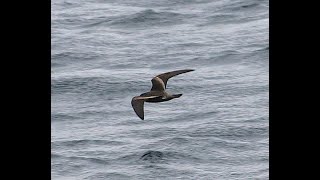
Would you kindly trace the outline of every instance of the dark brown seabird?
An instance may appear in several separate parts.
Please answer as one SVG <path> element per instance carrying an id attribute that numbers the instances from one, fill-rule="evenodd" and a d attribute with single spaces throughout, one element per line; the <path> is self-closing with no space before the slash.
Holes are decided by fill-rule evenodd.
<path id="1" fill-rule="evenodd" d="M 175 98 L 179 98 L 182 94 L 170 94 L 166 91 L 166 87 L 168 79 L 174 76 L 192 71 L 195 71 L 192 69 L 184 69 L 186 70 L 181 70 L 173 71 L 157 75 L 151 80 L 152 82 L 152 87 L 150 91 L 142 94 L 140 96 L 136 96 L 132 98 L 131 104 L 134 110 L 138 117 L 144 120 L 144 102 L 148 102 L 152 103 L 168 101 Z"/>

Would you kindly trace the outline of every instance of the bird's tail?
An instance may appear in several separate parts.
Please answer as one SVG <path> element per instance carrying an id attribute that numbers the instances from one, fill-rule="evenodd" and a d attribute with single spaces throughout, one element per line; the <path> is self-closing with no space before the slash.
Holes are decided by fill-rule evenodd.
<path id="1" fill-rule="evenodd" d="M 181 94 L 173 94 L 173 96 L 172 94 L 173 98 L 178 98 L 183 95 Z"/>

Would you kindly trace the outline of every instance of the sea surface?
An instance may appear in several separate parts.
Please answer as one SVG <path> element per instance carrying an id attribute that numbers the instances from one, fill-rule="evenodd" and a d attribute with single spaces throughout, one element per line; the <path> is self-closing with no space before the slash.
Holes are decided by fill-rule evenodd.
<path id="1" fill-rule="evenodd" d="M 155 179 L 223 179 L 230 180 L 269 179 L 269 0 L 52 0 L 52 24 L 51 42 L 52 46 L 51 75 L 51 175 L 53 180 L 94 180 L 102 179 L 111 180 L 132 179 L 136 180 Z M 131 104 L 131 98 L 150 90 L 152 78 L 157 74 L 180 69 L 195 69 L 195 71 L 179 75 L 168 81 L 167 90 L 175 94 L 183 93 L 180 98 L 160 103 L 145 103 L 145 120 L 140 120 L 133 110 Z"/>

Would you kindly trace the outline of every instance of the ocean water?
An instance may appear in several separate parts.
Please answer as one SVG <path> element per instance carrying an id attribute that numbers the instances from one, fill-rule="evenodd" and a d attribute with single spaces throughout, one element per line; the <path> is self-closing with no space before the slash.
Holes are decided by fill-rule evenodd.
<path id="1" fill-rule="evenodd" d="M 139 180 L 146 179 L 269 179 L 269 1 L 265 0 L 56 0 L 52 2 L 52 33 L 51 90 L 52 94 L 51 111 L 51 175 L 53 180 L 72 179 L 135 179 Z M 168 81 L 168 91 L 176 94 L 183 93 L 180 98 L 161 103 L 145 103 L 145 121 L 140 120 L 133 111 L 131 104 L 131 98 L 151 89 L 151 78 L 160 73 L 187 68 L 195 69 L 195 71 L 179 75 Z"/>

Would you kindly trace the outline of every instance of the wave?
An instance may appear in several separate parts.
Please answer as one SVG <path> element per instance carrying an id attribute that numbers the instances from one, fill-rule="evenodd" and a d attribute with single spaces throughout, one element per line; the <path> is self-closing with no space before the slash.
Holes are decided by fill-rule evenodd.
<path id="1" fill-rule="evenodd" d="M 52 146 L 74 147 L 78 146 L 85 147 L 91 145 L 108 145 L 117 146 L 126 144 L 120 141 L 101 140 L 96 139 L 96 140 L 85 139 L 81 139 L 79 140 L 61 141 L 56 141 L 51 143 Z"/>
<path id="2" fill-rule="evenodd" d="M 139 82 L 132 80 L 111 80 L 107 77 L 101 78 L 103 77 L 78 77 L 76 78 L 71 78 L 61 79 L 55 80 L 54 78 L 51 82 L 51 90 L 52 94 L 70 93 L 83 94 L 89 94 L 97 96 L 112 94 L 114 95 L 119 94 L 124 94 L 127 92 L 131 92 L 135 91 L 137 92 L 149 89 L 151 84 L 147 84 L 145 83 L 140 85 Z"/>
<path id="3" fill-rule="evenodd" d="M 265 137 L 268 135 L 268 131 L 269 132 L 267 127 L 226 127 L 222 129 L 221 128 L 207 129 L 200 128 L 197 130 L 192 130 L 192 132 L 189 132 L 188 135 L 194 138 L 195 137 L 207 137 L 205 138 L 214 137 L 225 138 L 235 140 L 240 140 L 244 139 L 253 138 Z"/>
<path id="4" fill-rule="evenodd" d="M 190 154 L 185 154 L 187 153 L 177 151 L 157 150 L 148 150 L 146 151 L 133 153 L 116 158 L 115 160 L 113 161 L 121 164 L 123 163 L 128 164 L 136 164 L 140 162 L 144 163 L 145 162 L 157 163 L 158 164 L 166 163 L 169 161 L 173 161 L 188 162 L 197 161 L 201 160 L 201 159 Z"/>
<path id="5" fill-rule="evenodd" d="M 78 156 L 69 156 L 61 155 L 53 153 L 51 153 L 51 157 L 53 160 L 57 159 L 61 159 L 68 160 L 72 162 L 77 161 L 85 161 L 97 164 L 103 164 L 101 165 L 109 164 L 109 160 L 101 158 L 86 157 Z"/>
<path id="6" fill-rule="evenodd" d="M 250 46 L 247 50 L 227 50 L 214 53 L 210 53 L 209 56 L 207 56 L 201 57 L 201 56 L 189 59 L 186 63 L 191 64 L 195 62 L 198 64 L 205 66 L 205 65 L 212 66 L 212 64 L 217 65 L 237 64 L 240 63 L 255 64 L 263 62 L 268 61 L 269 57 L 268 58 L 269 52 L 269 46 L 264 45 L 260 45 L 258 46 L 262 46 L 258 48 L 256 47 L 259 45 L 254 45 L 256 46 L 250 49 L 249 50 Z M 257 61 L 258 58 L 261 61 Z"/>
<path id="7" fill-rule="evenodd" d="M 198 25 L 201 26 L 203 26 L 217 24 L 233 23 L 233 22 L 237 21 L 237 16 L 235 14 L 227 13 L 218 13 L 213 15 L 212 15 L 206 18 L 207 22 L 203 24 Z"/>
<path id="8" fill-rule="evenodd" d="M 65 63 L 55 62 L 51 62 L 51 68 L 55 68 L 64 67 L 67 65 Z"/>
<path id="9" fill-rule="evenodd" d="M 224 5 L 220 7 L 220 11 L 227 11 L 234 12 L 239 11 L 243 12 L 243 11 L 255 9 L 259 7 L 261 7 L 259 6 L 265 3 L 260 0 L 252 0 L 250 1 L 230 1 L 233 3 L 226 4 L 222 4 Z"/>
<path id="10" fill-rule="evenodd" d="M 129 179 L 133 178 L 129 176 L 122 173 L 110 172 L 111 173 L 100 172 L 98 173 L 96 173 L 92 175 L 90 175 L 86 177 L 84 177 L 84 179 L 88 179 L 92 180 L 93 179 L 97 180 L 102 179 L 102 180 L 109 179 Z"/>
<path id="11" fill-rule="evenodd" d="M 189 162 L 193 162 L 200 161 L 201 159 L 190 154 L 186 154 L 182 152 L 174 151 L 164 151 L 148 150 L 147 152 L 143 153 L 143 155 L 138 159 L 141 161 L 145 161 L 155 163 L 165 163 L 169 161 Z"/>
<path id="12" fill-rule="evenodd" d="M 152 162 L 154 161 L 161 160 L 163 158 L 164 154 L 162 152 L 158 151 L 149 151 L 145 153 L 139 158 L 142 160 L 147 160 Z"/>
<path id="13" fill-rule="evenodd" d="M 219 13 L 206 17 L 206 22 L 202 23 L 197 26 L 201 27 L 204 26 L 208 26 L 220 24 L 222 25 L 231 24 L 237 24 L 249 22 L 262 19 L 268 18 L 268 13 L 263 13 L 261 14 L 255 13 L 251 15 L 239 15 L 233 12 L 232 13 L 228 12 L 229 13 Z"/>
<path id="14" fill-rule="evenodd" d="M 75 116 L 75 115 L 68 114 L 64 114 L 60 113 L 59 114 L 51 113 L 51 120 L 52 122 L 56 121 L 67 120 L 72 120 L 81 119 L 83 118 L 79 115 Z"/>
<path id="15" fill-rule="evenodd" d="M 232 64 L 237 63 L 241 61 L 241 56 L 243 56 L 243 54 L 241 52 L 233 50 L 227 50 L 217 53 L 212 53 L 208 56 L 200 57 L 196 57 L 191 59 L 186 62 L 189 64 L 194 64 L 194 62 L 198 62 L 196 63 L 204 66 L 209 65 L 207 66 L 212 66 L 212 64 L 219 65 Z"/>
<path id="16" fill-rule="evenodd" d="M 216 9 L 214 9 L 212 15 L 208 16 L 209 17 L 204 17 L 207 21 L 197 26 L 203 26 L 219 24 L 224 24 L 222 25 L 231 24 L 236 24 L 253 21 L 259 19 L 268 18 L 268 12 L 266 12 L 267 6 L 265 6 L 265 2 L 263 2 L 259 0 L 253 0 L 249 1 L 233 1 L 230 3 L 224 4 L 220 6 L 216 6 Z"/>
<path id="17" fill-rule="evenodd" d="M 66 63 L 66 61 L 83 61 L 97 59 L 95 58 L 99 57 L 99 56 L 93 53 L 79 52 L 72 52 L 64 51 L 66 52 L 62 52 L 54 54 L 51 57 L 52 61 L 56 63 L 55 61 L 59 61 Z"/>
<path id="18" fill-rule="evenodd" d="M 124 26 L 128 28 L 133 27 L 142 27 L 154 25 L 158 26 L 169 25 L 177 24 L 182 23 L 184 19 L 190 16 L 191 15 L 179 14 L 181 13 L 168 12 L 162 11 L 164 12 L 157 12 L 151 9 L 147 9 L 133 14 L 110 17 L 98 21 L 85 26 L 90 27 L 101 25 L 105 25 L 118 27 L 118 26 L 122 27 Z"/>
<path id="19" fill-rule="evenodd" d="M 151 1 L 143 2 L 142 8 L 143 7 L 147 6 L 152 7 L 163 7 L 182 6 L 198 4 L 203 4 L 212 2 L 212 0 L 180 0 L 163 0 L 159 1 Z"/>
<path id="20" fill-rule="evenodd" d="M 269 50 L 269 46 L 262 48 L 255 51 L 267 51 L 268 52 Z"/>

